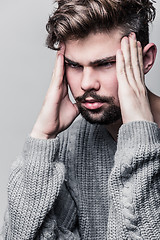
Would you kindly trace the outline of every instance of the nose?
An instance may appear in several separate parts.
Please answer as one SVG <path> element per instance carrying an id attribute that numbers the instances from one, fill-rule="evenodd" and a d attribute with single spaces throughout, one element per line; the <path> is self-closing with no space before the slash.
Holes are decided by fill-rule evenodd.
<path id="1" fill-rule="evenodd" d="M 99 90 L 100 86 L 100 85 L 97 74 L 95 72 L 92 68 L 88 67 L 85 68 L 84 66 L 81 82 L 81 89 L 85 91 L 92 90 L 97 90 L 95 91 Z"/>

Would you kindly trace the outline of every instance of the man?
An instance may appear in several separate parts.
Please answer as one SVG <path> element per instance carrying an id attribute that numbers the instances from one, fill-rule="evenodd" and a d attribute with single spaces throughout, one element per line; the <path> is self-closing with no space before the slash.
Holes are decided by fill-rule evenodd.
<path id="1" fill-rule="evenodd" d="M 100 239 L 114 240 L 121 239 L 160 239 L 160 102 L 160 98 L 145 89 L 144 76 L 151 68 L 154 62 L 156 54 L 156 46 L 148 41 L 148 23 L 154 18 L 155 10 L 151 1 L 126 0 L 118 1 L 110 0 L 67 1 L 59 0 L 57 9 L 47 24 L 49 35 L 46 42 L 50 48 L 59 49 L 52 80 L 41 111 L 32 131 L 31 136 L 27 138 L 23 152 L 19 159 L 13 166 L 13 170 L 10 178 L 8 191 L 9 195 L 9 204 L 5 224 L 5 239 L 89 239 L 93 240 Z M 68 84 L 76 101 L 76 103 L 72 103 L 69 98 L 68 91 Z M 83 118 L 71 124 L 80 112 Z"/>

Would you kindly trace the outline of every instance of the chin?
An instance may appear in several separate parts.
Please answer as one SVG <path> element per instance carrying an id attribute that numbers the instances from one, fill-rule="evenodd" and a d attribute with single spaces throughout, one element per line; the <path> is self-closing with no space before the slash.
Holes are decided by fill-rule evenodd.
<path id="1" fill-rule="evenodd" d="M 115 123 L 119 120 L 121 119 L 121 114 L 120 107 L 114 105 L 112 106 L 111 106 L 107 109 L 97 109 L 93 111 L 88 110 L 83 108 L 79 108 L 79 110 L 83 118 L 84 118 L 89 122 L 92 124 L 109 125 Z"/>

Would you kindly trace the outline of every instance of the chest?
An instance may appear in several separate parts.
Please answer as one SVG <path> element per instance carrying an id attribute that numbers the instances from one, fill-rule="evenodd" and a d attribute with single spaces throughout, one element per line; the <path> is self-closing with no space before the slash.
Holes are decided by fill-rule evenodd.
<path id="1" fill-rule="evenodd" d="M 108 183 L 108 179 L 112 168 L 114 163 L 114 156 L 116 148 L 115 144 L 108 144 L 107 140 L 101 135 L 95 142 L 93 138 L 88 139 L 80 138 L 75 141 L 74 150 L 70 151 L 67 168 L 68 182 L 71 194 L 76 203 L 78 216 L 79 225 L 82 239 L 93 239 L 93 236 L 100 236 L 96 239 L 105 239 L 104 236 L 107 231 L 107 225 L 109 204 Z"/>

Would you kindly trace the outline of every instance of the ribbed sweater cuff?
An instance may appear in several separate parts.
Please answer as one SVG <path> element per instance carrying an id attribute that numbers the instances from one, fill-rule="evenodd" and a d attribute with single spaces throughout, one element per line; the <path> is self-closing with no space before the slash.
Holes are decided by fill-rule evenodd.
<path id="1" fill-rule="evenodd" d="M 145 146 L 152 145 L 159 143 L 160 135 L 160 131 L 157 124 L 153 122 L 141 121 L 134 121 L 136 122 L 132 122 L 125 124 L 122 125 L 119 130 L 118 139 L 117 150 L 120 150 L 127 147 L 131 149 L 136 147 L 137 146 L 141 145 Z"/>
<path id="2" fill-rule="evenodd" d="M 32 159 L 33 162 L 33 158 L 36 162 L 36 160 L 41 161 L 41 160 L 49 162 L 50 162 L 54 161 L 52 160 L 57 158 L 55 157 L 58 153 L 59 145 L 59 137 L 57 137 L 54 139 L 46 139 L 48 140 L 42 139 L 37 139 L 33 138 L 30 136 L 29 135 L 26 139 L 23 150 L 23 152 L 25 159 Z M 54 155 L 54 159 L 53 157 Z"/>

